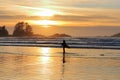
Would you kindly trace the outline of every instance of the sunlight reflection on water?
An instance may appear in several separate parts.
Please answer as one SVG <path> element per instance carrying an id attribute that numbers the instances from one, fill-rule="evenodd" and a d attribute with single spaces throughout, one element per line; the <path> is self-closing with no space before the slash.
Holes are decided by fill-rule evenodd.
<path id="1" fill-rule="evenodd" d="M 49 62 L 50 61 L 50 57 L 49 57 L 51 52 L 50 51 L 51 48 L 39 48 L 39 52 L 43 54 L 44 56 L 40 58 L 40 62 L 44 63 L 45 64 Z"/>
<path id="2" fill-rule="evenodd" d="M 119 80 L 120 78 L 119 73 L 120 75 L 120 55 L 119 57 L 120 50 L 107 50 L 89 49 L 66 49 L 67 53 L 66 54 L 67 56 L 66 61 L 67 61 L 63 66 L 62 61 L 62 49 L 60 48 L 48 48 L 24 47 L 2 47 L 1 45 L 0 50 L 0 80 Z M 106 54 L 104 55 L 108 57 L 101 56 L 99 55 L 102 54 Z M 7 48 L 7 52 L 6 50 Z"/>

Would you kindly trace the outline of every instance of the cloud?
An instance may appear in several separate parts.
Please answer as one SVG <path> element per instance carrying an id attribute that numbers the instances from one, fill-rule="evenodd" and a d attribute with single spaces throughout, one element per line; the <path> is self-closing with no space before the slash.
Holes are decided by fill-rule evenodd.
<path id="1" fill-rule="evenodd" d="M 43 18 L 45 19 L 49 19 L 57 21 L 61 21 L 65 23 L 69 22 L 70 23 L 74 25 L 78 25 L 82 24 L 86 25 L 87 23 L 95 25 L 92 23 L 98 23 L 103 25 L 104 22 L 104 25 L 109 24 L 111 24 L 120 25 L 119 23 L 120 21 L 120 10 L 119 8 L 120 6 L 118 5 L 120 1 L 118 0 L 104 0 L 100 1 L 96 0 L 76 0 L 72 1 L 68 0 L 59 0 L 61 1 L 55 0 L 50 1 L 48 0 L 36 0 L 32 1 L 24 0 L 10 0 L 4 1 L 2 0 L 0 4 L 0 21 L 4 20 L 8 21 L 23 20 L 39 20 L 43 19 L 42 17 L 35 15 L 34 15 L 31 13 L 38 12 L 38 13 L 40 12 L 44 9 L 50 9 L 56 11 L 61 12 L 61 14 L 57 14 L 54 16 L 50 18 Z"/>
<path id="2" fill-rule="evenodd" d="M 20 15 L 0 15 L 0 20 L 39 20 L 43 18 L 39 16 L 32 16 Z"/>
<path id="3" fill-rule="evenodd" d="M 87 8 L 91 8 L 89 7 L 93 8 L 91 7 L 96 8 L 120 8 L 120 4 L 119 6 L 120 0 L 100 0 L 102 1 L 94 0 L 76 0 L 72 1 L 68 0 L 63 0 L 57 1 L 59 0 L 52 0 L 59 3 L 56 5 L 62 6 L 71 7 L 75 7 L 84 8 L 82 7 Z"/>
<path id="4" fill-rule="evenodd" d="M 53 6 L 57 6 L 70 7 L 76 7 L 83 8 L 81 7 L 87 8 L 92 7 L 97 8 L 95 7 L 106 8 L 120 8 L 120 4 L 119 6 L 120 0 L 100 0 L 102 1 L 94 0 L 73 0 L 75 1 L 71 0 L 59 0 L 61 1 L 55 0 L 30 0 L 32 1 L 26 0 L 2 0 L 0 4 L 1 6 L 1 4 L 6 5 L 20 5 L 24 6 L 39 7 L 44 7 L 49 6 L 49 7 Z"/>
<path id="5" fill-rule="evenodd" d="M 4 20 L 2 19 L 6 20 L 4 19 L 8 20 L 6 19 L 12 20 L 10 19 L 14 20 L 18 19 L 18 20 L 22 19 L 23 20 L 37 20 L 48 19 L 56 21 L 78 21 L 76 22 L 81 21 L 79 22 L 84 21 L 82 22 L 89 21 L 103 20 L 107 20 L 111 21 L 109 20 L 114 21 L 119 19 L 117 18 L 112 16 L 98 15 L 88 15 L 84 16 L 72 15 L 56 15 L 52 17 L 47 17 L 49 18 L 45 17 L 45 18 L 38 16 L 33 16 L 19 15 L 0 15 L 0 20 Z"/>
<path id="6" fill-rule="evenodd" d="M 107 16 L 97 15 L 91 15 L 83 16 L 69 15 L 56 15 L 51 19 L 55 20 L 66 21 L 90 21 L 98 19 L 103 20 L 101 19 L 111 20 L 115 20 L 116 18 L 111 16 Z"/>

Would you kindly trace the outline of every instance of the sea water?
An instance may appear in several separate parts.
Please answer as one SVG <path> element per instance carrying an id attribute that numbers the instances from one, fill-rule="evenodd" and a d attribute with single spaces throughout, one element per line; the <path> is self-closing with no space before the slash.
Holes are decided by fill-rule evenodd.
<path id="1" fill-rule="evenodd" d="M 54 48 L 58 47 L 62 47 L 61 44 L 63 41 L 64 39 L 66 42 L 69 46 L 69 47 L 74 48 L 89 48 L 104 49 L 120 49 L 120 38 L 114 37 L 97 37 L 81 38 L 47 38 L 31 37 L 0 37 L 0 46 L 30 46 L 34 47 L 32 46 L 37 47 L 56 47 Z"/>
<path id="2" fill-rule="evenodd" d="M 86 49 L 74 48 L 66 49 L 66 63 L 63 64 L 62 61 L 62 48 L 58 48 L 42 47 L 32 47 L 8 46 L 0 46 L 0 80 L 120 80 L 120 50 L 106 49 Z"/>

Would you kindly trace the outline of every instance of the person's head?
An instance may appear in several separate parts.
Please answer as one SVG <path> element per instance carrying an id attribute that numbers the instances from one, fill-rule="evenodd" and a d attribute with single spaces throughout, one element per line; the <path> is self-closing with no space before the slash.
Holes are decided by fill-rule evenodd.
<path id="1" fill-rule="evenodd" d="M 63 40 L 63 43 L 65 43 L 65 40 Z"/>

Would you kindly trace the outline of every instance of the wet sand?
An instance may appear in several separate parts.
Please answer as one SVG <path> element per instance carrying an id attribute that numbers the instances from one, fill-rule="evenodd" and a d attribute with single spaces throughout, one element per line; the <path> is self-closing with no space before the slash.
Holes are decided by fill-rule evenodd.
<path id="1" fill-rule="evenodd" d="M 68 52 L 67 55 L 66 62 L 64 65 L 62 62 L 62 49 L 58 49 L 34 48 L 25 48 L 17 47 L 19 48 L 13 47 L 14 48 L 10 47 L 12 50 L 7 51 L 5 51 L 3 47 L 0 50 L 0 80 L 119 80 L 120 78 L 120 58 L 118 55 L 120 51 L 112 50 L 97 50 L 91 49 L 88 51 L 89 53 L 89 55 L 87 55 L 87 49 L 82 49 L 82 51 L 73 49 L 69 50 L 66 51 Z M 102 53 L 106 55 L 104 56 L 96 56 L 97 55 L 101 54 Z M 108 55 L 107 51 L 108 52 L 112 52 L 113 53 L 112 55 L 110 53 L 109 54 L 109 56 L 105 57 Z M 113 55 L 113 54 L 118 54 L 117 55 Z M 95 53 L 96 52 L 98 52 L 98 54 Z M 12 51 L 13 51 L 15 52 L 13 53 Z M 94 53 L 90 53 L 93 52 L 94 52 Z M 92 55 L 96 55 L 94 56 Z M 37 51 L 38 50 L 40 51 Z M 75 51 L 77 52 L 74 52 Z M 88 56 L 85 56 L 86 55 Z"/>

